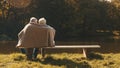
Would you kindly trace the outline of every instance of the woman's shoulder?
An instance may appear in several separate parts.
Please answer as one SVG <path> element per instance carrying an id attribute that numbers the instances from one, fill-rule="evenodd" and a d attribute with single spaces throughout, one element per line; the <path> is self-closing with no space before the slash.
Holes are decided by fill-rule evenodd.
<path id="1" fill-rule="evenodd" d="M 52 26 L 48 25 L 47 24 L 48 28 L 54 29 Z"/>

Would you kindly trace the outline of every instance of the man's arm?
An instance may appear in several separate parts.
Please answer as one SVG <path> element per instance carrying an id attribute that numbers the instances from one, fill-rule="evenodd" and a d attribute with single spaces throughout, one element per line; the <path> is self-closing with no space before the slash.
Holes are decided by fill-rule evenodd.
<path id="1" fill-rule="evenodd" d="M 49 36 L 50 40 L 49 38 L 50 46 L 54 46 L 55 44 L 54 37 L 55 39 L 55 31 L 56 33 L 55 29 L 50 29 L 50 38 Z"/>

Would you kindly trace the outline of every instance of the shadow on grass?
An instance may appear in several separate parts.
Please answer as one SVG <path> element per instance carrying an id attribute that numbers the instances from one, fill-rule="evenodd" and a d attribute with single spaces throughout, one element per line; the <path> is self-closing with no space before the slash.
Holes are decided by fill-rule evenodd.
<path id="1" fill-rule="evenodd" d="M 21 61 L 25 59 L 25 56 L 17 55 L 19 56 L 13 57 L 14 62 L 15 61 Z"/>
<path id="2" fill-rule="evenodd" d="M 55 59 L 51 57 L 48 57 L 43 60 L 45 61 L 41 61 L 40 59 L 40 63 L 45 64 L 49 64 L 53 65 L 62 66 L 63 65 L 67 67 L 65 68 L 90 68 L 92 67 L 88 64 L 89 63 L 85 61 L 77 63 L 71 60 L 67 59 Z"/>
<path id="3" fill-rule="evenodd" d="M 91 60 L 95 59 L 102 60 L 104 59 L 102 55 L 100 53 L 96 53 L 92 52 L 88 54 L 88 59 Z"/>

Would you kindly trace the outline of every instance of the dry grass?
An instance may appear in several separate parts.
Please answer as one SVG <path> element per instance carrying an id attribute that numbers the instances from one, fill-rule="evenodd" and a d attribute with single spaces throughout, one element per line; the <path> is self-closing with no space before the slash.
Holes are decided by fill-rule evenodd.
<path id="1" fill-rule="evenodd" d="M 49 54 L 51 53 L 46 54 L 46 55 L 45 59 L 41 59 L 41 55 L 39 53 L 38 58 L 40 60 L 34 61 L 30 61 L 26 60 L 26 56 L 23 54 L 19 53 L 19 51 L 16 47 L 15 49 L 16 42 L 12 43 L 14 42 L 0 42 L 0 68 L 120 68 L 120 56 L 119 49 L 120 49 L 119 45 L 115 44 L 108 43 L 106 44 L 101 44 L 101 48 L 102 47 L 100 51 L 94 51 L 97 52 L 101 52 L 99 53 L 92 53 L 90 54 L 88 59 L 84 59 L 82 53 L 77 53 L 82 50 L 80 50 L 76 53 L 71 53 L 72 52 L 75 50 L 70 49 L 70 53 L 67 53 L 66 54 L 67 51 L 62 50 L 62 52 L 63 53 L 57 53 L 60 52 L 61 52 L 60 50 L 51 50 L 56 52 L 56 53 L 53 53 Z M 107 54 L 103 54 L 102 51 L 104 52 L 108 52 Z M 78 50 L 76 49 L 75 49 L 76 52 Z M 77 43 L 75 44 L 79 44 L 81 43 Z M 67 44 L 72 44 L 70 43 L 69 43 Z M 84 44 L 89 44 L 87 43 L 86 43 Z M 48 52 L 50 51 L 49 49 Z M 109 45 L 109 49 L 108 47 Z M 115 54 L 114 52 L 115 50 Z"/>
<path id="2" fill-rule="evenodd" d="M 18 53 L 15 53 L 11 54 L 0 54 L 0 68 L 120 68 L 120 54 L 103 54 L 95 53 L 90 56 L 93 58 L 84 59 L 82 55 L 83 54 L 69 53 L 53 54 L 47 54 L 45 58 L 46 59 L 41 59 L 41 55 L 39 53 L 38 58 L 40 60 L 34 61 L 30 61 L 26 60 L 26 56 L 24 54 Z"/>

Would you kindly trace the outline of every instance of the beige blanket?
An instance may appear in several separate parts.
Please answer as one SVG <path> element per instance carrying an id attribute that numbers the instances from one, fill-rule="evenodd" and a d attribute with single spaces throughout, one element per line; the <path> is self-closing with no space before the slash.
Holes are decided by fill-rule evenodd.
<path id="1" fill-rule="evenodd" d="M 23 29 L 24 30 L 20 30 L 22 31 L 18 34 L 18 39 L 19 37 L 17 47 L 22 48 L 39 48 L 43 47 L 54 46 L 55 44 L 54 39 L 55 33 L 55 29 L 47 25 L 39 25 L 31 23 L 27 24 Z"/>

